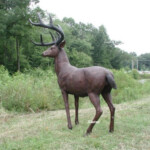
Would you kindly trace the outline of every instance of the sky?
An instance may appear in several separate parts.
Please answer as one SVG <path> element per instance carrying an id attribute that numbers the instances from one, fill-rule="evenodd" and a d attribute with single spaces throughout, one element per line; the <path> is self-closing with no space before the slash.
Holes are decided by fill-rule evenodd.
<path id="1" fill-rule="evenodd" d="M 52 13 L 56 15 L 58 19 L 63 19 L 63 17 L 72 17 L 77 23 L 82 22 L 86 24 L 89 23 L 93 24 L 94 26 L 98 28 L 99 26 L 104 25 L 111 40 L 119 40 L 123 42 L 124 43 L 119 46 L 122 50 L 129 52 L 134 52 L 138 55 L 146 53 L 150 53 L 150 0 L 40 0 L 40 3 L 37 5 L 44 10 L 46 10 L 50 13 Z"/>

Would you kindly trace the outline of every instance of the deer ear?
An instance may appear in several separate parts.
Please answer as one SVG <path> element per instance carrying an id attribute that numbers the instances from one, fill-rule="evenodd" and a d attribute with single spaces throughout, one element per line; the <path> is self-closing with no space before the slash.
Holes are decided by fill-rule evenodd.
<path id="1" fill-rule="evenodd" d="M 60 48 L 64 48 L 66 42 L 64 41 L 66 40 L 62 41 L 59 45 Z"/>

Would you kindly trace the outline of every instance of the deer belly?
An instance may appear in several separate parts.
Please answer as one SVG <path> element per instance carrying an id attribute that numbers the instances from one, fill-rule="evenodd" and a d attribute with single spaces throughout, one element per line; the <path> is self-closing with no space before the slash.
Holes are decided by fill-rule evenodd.
<path id="1" fill-rule="evenodd" d="M 86 83 L 83 79 L 75 78 L 71 78 L 73 79 L 68 79 L 66 82 L 65 80 L 61 82 L 61 85 L 60 85 L 62 89 L 66 91 L 68 94 L 72 94 L 80 96 L 84 97 L 82 96 L 87 96 L 87 88 Z"/>

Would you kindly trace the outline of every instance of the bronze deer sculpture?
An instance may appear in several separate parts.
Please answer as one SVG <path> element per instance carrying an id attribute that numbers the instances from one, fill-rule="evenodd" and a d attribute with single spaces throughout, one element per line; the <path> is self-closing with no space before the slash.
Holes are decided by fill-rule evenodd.
<path id="1" fill-rule="evenodd" d="M 64 35 L 62 28 L 58 25 L 59 26 L 54 26 L 53 23 L 51 16 L 50 17 L 50 23 L 49 25 L 45 25 L 42 21 L 39 15 L 39 23 L 34 23 L 30 20 L 29 20 L 31 24 L 37 26 L 54 30 L 57 34 L 58 35 L 57 39 L 55 38 L 51 32 L 50 33 L 53 40 L 53 42 L 49 43 L 45 43 L 44 44 L 43 39 L 41 34 L 40 37 L 41 43 L 37 43 L 33 42 L 35 45 L 40 46 L 52 46 L 45 51 L 41 54 L 45 57 L 53 57 L 54 59 L 55 65 L 55 69 L 58 79 L 58 83 L 61 90 L 65 105 L 66 112 L 68 124 L 68 129 L 72 129 L 69 106 L 68 98 L 68 94 L 73 94 L 75 99 L 75 124 L 79 124 L 78 117 L 79 97 L 83 97 L 88 96 L 91 102 L 94 106 L 96 110 L 96 113 L 93 120 L 89 126 L 87 130 L 86 135 L 87 135 L 92 132 L 92 130 L 95 124 L 102 114 L 102 110 L 100 106 L 100 101 L 99 97 L 101 93 L 108 106 L 110 110 L 110 112 L 111 117 L 110 118 L 110 124 L 109 131 L 112 132 L 114 131 L 114 120 L 115 108 L 113 105 L 111 96 L 111 92 L 112 88 L 116 89 L 117 87 L 113 77 L 113 75 L 110 71 L 105 68 L 97 66 L 82 68 L 78 68 L 74 66 L 71 65 L 64 49 L 65 44 Z"/>

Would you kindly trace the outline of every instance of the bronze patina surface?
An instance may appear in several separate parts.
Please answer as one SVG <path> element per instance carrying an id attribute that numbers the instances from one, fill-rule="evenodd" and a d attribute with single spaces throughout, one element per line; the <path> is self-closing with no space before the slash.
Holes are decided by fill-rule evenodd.
<path id="1" fill-rule="evenodd" d="M 55 69 L 58 79 L 58 83 L 64 100 L 67 118 L 68 124 L 68 128 L 72 130 L 72 127 L 70 115 L 68 98 L 68 94 L 73 94 L 75 99 L 75 124 L 79 123 L 78 119 L 78 115 L 79 97 L 83 97 L 88 96 L 91 102 L 94 106 L 96 110 L 96 113 L 88 128 L 86 132 L 86 136 L 87 135 L 92 132 L 92 130 L 95 124 L 98 120 L 102 114 L 102 109 L 101 109 L 99 96 L 101 94 L 108 105 L 110 112 L 111 117 L 110 118 L 110 124 L 109 131 L 112 132 L 114 131 L 114 120 L 115 108 L 112 102 L 111 93 L 112 88 L 116 89 L 117 88 L 112 72 L 111 72 L 105 68 L 97 66 L 82 68 L 78 68 L 74 66 L 71 65 L 64 49 L 65 44 L 64 35 L 62 28 L 59 26 L 54 26 L 52 20 L 51 16 L 50 19 L 50 23 L 49 25 L 45 25 L 42 21 L 39 15 L 39 23 L 33 23 L 30 19 L 30 23 L 36 26 L 38 26 L 46 28 L 51 29 L 57 32 L 58 35 L 56 39 L 51 32 L 50 33 L 52 37 L 53 41 L 50 43 L 44 43 L 43 40 L 42 35 L 40 36 L 41 42 L 42 43 L 38 43 L 32 42 L 36 45 L 41 46 L 51 46 L 45 51 L 41 54 L 45 57 L 50 57 L 54 58 L 55 64 Z"/>

